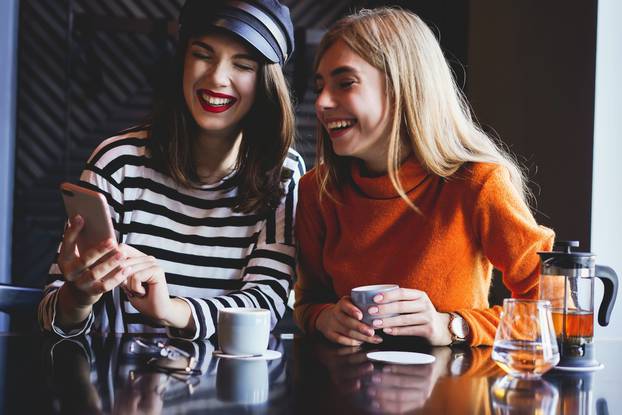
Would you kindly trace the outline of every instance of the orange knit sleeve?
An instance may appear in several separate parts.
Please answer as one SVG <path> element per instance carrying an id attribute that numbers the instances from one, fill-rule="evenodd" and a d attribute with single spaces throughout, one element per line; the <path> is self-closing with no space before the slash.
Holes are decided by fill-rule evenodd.
<path id="1" fill-rule="evenodd" d="M 513 298 L 537 298 L 540 272 L 538 251 L 546 251 L 552 248 L 555 236 L 552 230 L 537 224 L 528 207 L 522 200 L 510 180 L 507 170 L 501 166 L 496 166 L 484 180 L 474 206 L 473 219 L 474 231 L 480 241 L 483 253 L 494 266 L 503 273 L 503 284 L 510 290 Z M 492 345 L 499 322 L 501 306 L 485 309 L 467 309 L 455 310 L 466 320 L 470 327 L 471 345 Z"/>
<path id="2" fill-rule="evenodd" d="M 323 267 L 322 252 L 326 232 L 319 201 L 319 189 L 317 185 L 314 169 L 302 178 L 299 185 L 299 196 L 295 226 L 296 238 L 298 246 L 297 267 L 297 280 L 295 286 L 295 294 L 294 317 L 299 326 L 305 333 L 310 334 L 316 331 L 315 324 L 318 316 L 323 309 L 337 302 L 337 298 L 329 278 Z"/>

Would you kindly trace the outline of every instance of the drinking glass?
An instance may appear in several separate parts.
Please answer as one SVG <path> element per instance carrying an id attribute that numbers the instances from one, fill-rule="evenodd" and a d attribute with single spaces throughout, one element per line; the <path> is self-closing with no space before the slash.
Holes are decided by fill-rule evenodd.
<path id="1" fill-rule="evenodd" d="M 550 304 L 549 300 L 504 299 L 503 309 L 493 346 L 492 359 L 505 371 L 512 376 L 523 379 L 534 379 L 538 378 L 558 363 L 560 358 L 551 315 Z"/>

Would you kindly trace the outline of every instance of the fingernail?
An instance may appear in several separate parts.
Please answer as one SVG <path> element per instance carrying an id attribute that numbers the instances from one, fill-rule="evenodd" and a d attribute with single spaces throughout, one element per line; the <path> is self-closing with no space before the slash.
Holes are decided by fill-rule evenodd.
<path id="1" fill-rule="evenodd" d="M 377 327 L 378 327 L 382 326 L 383 322 L 383 320 L 374 320 L 372 324 Z"/>
<path id="2" fill-rule="evenodd" d="M 80 215 L 76 215 L 74 218 L 75 223 L 79 225 L 83 223 L 83 219 Z"/>
<path id="3" fill-rule="evenodd" d="M 373 340 L 376 344 L 382 343 L 383 339 L 382 341 L 382 338 L 378 337 L 374 337 Z"/>
<path id="4" fill-rule="evenodd" d="M 375 332 L 374 330 L 368 330 L 363 333 L 365 334 L 367 334 L 365 335 L 372 337 L 370 336 L 374 336 Z"/>
<path id="5" fill-rule="evenodd" d="M 390 328 L 384 328 L 383 331 L 388 334 L 392 333 L 393 330 Z"/>
<path id="6" fill-rule="evenodd" d="M 362 320 L 363 317 L 362 314 L 358 313 L 356 315 L 357 320 L 360 320 L 358 321 Z"/>
<path id="7" fill-rule="evenodd" d="M 373 298 L 374 302 L 381 302 L 383 300 L 383 296 L 384 295 L 381 294 L 377 295 Z"/>
<path id="8" fill-rule="evenodd" d="M 370 307 L 368 310 L 369 314 L 374 314 L 378 313 L 379 309 L 378 307 Z"/>

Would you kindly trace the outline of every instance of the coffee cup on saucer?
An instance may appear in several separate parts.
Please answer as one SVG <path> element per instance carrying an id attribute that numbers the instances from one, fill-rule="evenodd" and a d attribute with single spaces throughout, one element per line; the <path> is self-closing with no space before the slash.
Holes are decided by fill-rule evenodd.
<path id="1" fill-rule="evenodd" d="M 271 316 L 269 310 L 257 308 L 227 308 L 219 310 L 218 315 L 217 333 L 220 350 L 227 355 L 242 356 L 252 356 L 263 355 L 267 350 L 269 340 Z"/>

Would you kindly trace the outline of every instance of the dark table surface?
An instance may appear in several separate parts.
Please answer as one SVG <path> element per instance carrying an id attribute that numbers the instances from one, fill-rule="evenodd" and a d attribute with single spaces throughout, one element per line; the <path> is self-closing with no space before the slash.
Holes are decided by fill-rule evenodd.
<path id="1" fill-rule="evenodd" d="M 490 358 L 491 348 L 450 349 L 446 347 L 421 349 L 436 356 L 435 363 L 423 366 L 405 366 L 373 363 L 366 358 L 367 349 L 337 347 L 322 340 L 275 333 L 271 339 L 270 348 L 281 351 L 284 357 L 271 361 L 243 362 L 216 358 L 212 353 L 215 346 L 209 342 L 174 344 L 193 354 L 203 374 L 191 378 L 161 369 L 168 360 L 154 360 L 136 345 L 137 336 L 90 336 L 75 341 L 35 335 L 0 335 L 0 400 L 4 414 L 91 413 L 201 413 L 322 414 L 375 413 L 478 414 L 499 413 L 622 414 L 622 341 L 596 341 L 596 355 L 606 368 L 580 377 L 551 371 L 540 382 L 512 382 Z M 142 336 L 148 342 L 157 338 Z"/>

